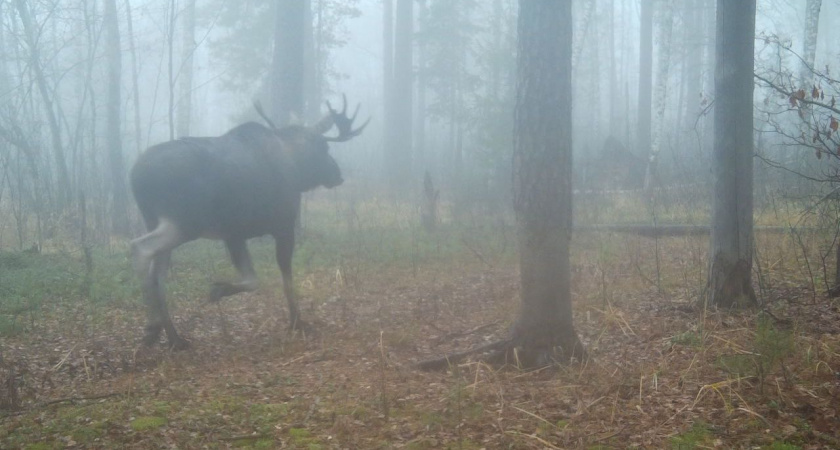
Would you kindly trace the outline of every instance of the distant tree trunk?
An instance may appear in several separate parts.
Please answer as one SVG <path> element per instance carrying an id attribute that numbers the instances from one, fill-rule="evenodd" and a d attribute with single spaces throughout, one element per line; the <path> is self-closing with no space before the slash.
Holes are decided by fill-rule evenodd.
<path id="1" fill-rule="evenodd" d="M 616 25 L 615 16 L 615 0 L 609 0 L 607 4 L 608 12 L 608 46 L 607 50 L 609 54 L 609 121 L 608 125 L 610 134 L 617 137 L 618 117 L 619 87 L 617 79 L 617 70 L 618 72 L 615 39 L 615 29 Z"/>
<path id="2" fill-rule="evenodd" d="M 663 6 L 660 18 L 659 55 L 657 68 L 656 89 L 654 94 L 655 120 L 653 124 L 653 131 L 645 179 L 645 189 L 651 189 L 657 176 L 656 172 L 665 126 L 665 115 L 668 97 L 668 86 L 671 60 L 671 46 L 673 15 L 673 0 L 659 0 Z"/>
<path id="3" fill-rule="evenodd" d="M 754 47 L 756 0 L 717 0 L 717 13 L 715 88 L 715 140 L 713 160 L 714 188 L 708 298 L 708 304 L 723 307 L 741 307 L 757 304 L 756 296 L 751 283 L 753 248 L 753 93 Z"/>
<path id="4" fill-rule="evenodd" d="M 103 21 L 107 32 L 106 47 L 108 66 L 108 85 L 107 108 L 106 143 L 108 149 L 111 184 L 112 206 L 112 214 L 111 219 L 113 232 L 122 236 L 128 236 L 130 232 L 128 214 L 128 193 L 125 178 L 126 174 L 122 146 L 121 123 L 121 43 L 117 13 L 116 0 L 105 0 Z"/>
<path id="5" fill-rule="evenodd" d="M 271 76 L 271 94 L 272 114 L 278 125 L 287 124 L 293 115 L 300 119 L 303 119 L 304 95 L 304 52 L 306 9 L 306 3 L 299 0 L 277 0 L 276 4 L 274 49 Z"/>
<path id="6" fill-rule="evenodd" d="M 182 62 L 179 74 L 180 88 L 180 92 L 178 104 L 177 131 L 177 135 L 181 137 L 190 135 L 192 104 L 193 76 L 193 59 L 196 48 L 196 44 L 194 35 L 195 31 L 195 12 L 196 0 L 188 0 L 183 12 L 182 41 Z"/>
<path id="7" fill-rule="evenodd" d="M 62 210 L 69 205 L 72 189 L 61 136 L 61 130 L 58 118 L 54 108 L 52 95 L 40 59 L 39 37 L 37 28 L 32 22 L 29 7 L 26 0 L 15 0 L 15 6 L 18 11 L 23 27 L 25 41 L 29 49 L 29 55 L 30 69 L 34 72 L 36 84 L 43 101 L 44 111 L 47 117 L 50 130 L 52 148 L 55 161 L 58 180 L 57 195 L 58 208 Z"/>
<path id="8" fill-rule="evenodd" d="M 139 80 L 136 50 L 133 26 L 132 12 L 130 0 L 125 0 L 125 5 L 127 17 L 127 27 L 131 58 L 132 62 L 132 89 L 134 113 L 134 125 L 136 152 L 138 156 L 142 149 L 142 135 L 140 117 L 139 84 Z"/>
<path id="9" fill-rule="evenodd" d="M 390 186 L 394 177 L 395 156 L 394 151 L 390 146 L 394 140 L 394 98 L 395 94 L 393 85 L 394 81 L 394 21 L 393 0 L 383 0 L 383 107 L 383 149 L 385 180 Z"/>
<path id="10" fill-rule="evenodd" d="M 417 62 L 418 60 L 416 91 L 417 101 L 414 131 L 415 144 L 415 163 L 419 169 L 428 170 L 428 162 L 426 152 L 426 74 L 427 67 L 426 54 L 426 47 L 424 41 L 420 40 L 417 47 Z M 418 16 L 419 32 L 424 33 L 428 13 L 426 0 L 418 0 Z"/>
<path id="11" fill-rule="evenodd" d="M 701 78 L 703 47 L 703 30 L 704 26 L 703 22 L 704 16 L 701 11 L 702 5 L 702 0 L 691 0 L 689 7 L 688 18 L 688 22 L 686 27 L 687 45 L 687 54 L 685 71 L 686 83 L 686 97 L 684 117 L 686 118 L 686 129 L 692 128 L 699 112 L 700 100 L 702 88 L 701 85 Z"/>
<path id="12" fill-rule="evenodd" d="M 700 0 L 705 4 L 704 15 L 705 58 L 703 66 L 706 68 L 706 75 L 704 81 L 703 94 L 704 98 L 701 105 L 708 110 L 704 119 L 703 132 L 703 146 L 704 150 L 711 152 L 714 147 L 714 123 L 715 107 L 710 107 L 715 97 L 715 70 L 712 69 L 716 64 L 715 60 L 716 46 L 715 42 L 716 38 L 716 4 L 717 0 Z"/>
<path id="13" fill-rule="evenodd" d="M 321 87 L 322 83 L 320 67 L 322 55 L 320 46 L 321 42 L 321 34 L 322 0 L 303 0 L 306 4 L 305 9 L 306 16 L 305 21 L 305 75 L 304 79 L 305 91 L 305 118 L 308 123 L 314 123 L 319 120 L 322 99 L 321 94 Z"/>
<path id="14" fill-rule="evenodd" d="M 805 23 L 803 46 L 801 74 L 800 76 L 803 89 L 810 93 L 813 81 L 813 70 L 815 61 L 820 13 L 822 0 L 806 0 Z"/>
<path id="15" fill-rule="evenodd" d="M 393 93 L 392 97 L 394 121 L 392 125 L 394 129 L 393 140 L 385 150 L 392 153 L 393 161 L 392 181 L 391 186 L 395 191 L 405 190 L 412 187 L 412 161 L 413 95 L 413 0 L 397 0 L 395 14 L 393 74 Z"/>
<path id="16" fill-rule="evenodd" d="M 585 353 L 574 328 L 572 318 L 569 251 L 572 228 L 572 101 L 571 90 L 572 31 L 571 2 L 551 0 L 520 0 L 518 32 L 518 75 L 514 127 L 513 192 L 520 257 L 521 308 L 513 330 L 513 344 L 523 349 L 517 354 L 524 365 L 541 365 L 556 359 L 567 360 L 573 356 L 582 357 Z"/>
<path id="17" fill-rule="evenodd" d="M 580 24 L 577 31 L 573 37 L 573 45 L 572 66 L 573 68 L 577 67 L 579 61 L 585 45 L 588 41 L 587 36 L 589 28 L 593 21 L 593 16 L 595 15 L 596 3 L 595 1 L 586 1 L 584 4 L 583 16 L 580 21 Z"/>
<path id="18" fill-rule="evenodd" d="M 653 7 L 653 0 L 641 0 L 640 50 L 640 56 L 639 63 L 640 67 L 639 78 L 638 99 L 637 146 L 638 151 L 644 154 L 650 152 L 651 146 L 652 87 L 652 67 Z"/>

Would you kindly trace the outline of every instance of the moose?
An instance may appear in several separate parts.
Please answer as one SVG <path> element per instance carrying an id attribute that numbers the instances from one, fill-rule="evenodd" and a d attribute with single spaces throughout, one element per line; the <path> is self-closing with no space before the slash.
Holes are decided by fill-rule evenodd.
<path id="1" fill-rule="evenodd" d="M 339 113 L 327 102 L 328 113 L 313 126 L 292 125 L 277 127 L 266 115 L 257 102 L 255 107 L 268 126 L 253 122 L 244 123 L 217 137 L 186 137 L 152 146 L 139 156 L 130 173 L 130 185 L 147 230 L 146 234 L 130 242 L 135 269 L 143 279 L 143 297 L 149 308 L 143 343 L 149 345 L 159 342 L 161 330 L 165 330 L 169 346 L 178 350 L 188 347 L 190 342 L 178 335 L 170 317 L 165 298 L 165 280 L 170 265 L 172 250 L 182 244 L 201 238 L 222 240 L 239 275 L 238 282 L 215 282 L 209 292 L 209 301 L 216 302 L 227 296 L 257 289 L 258 282 L 247 247 L 247 239 L 270 234 L 275 240 L 276 259 L 282 275 L 283 289 L 289 308 L 290 329 L 306 329 L 306 325 L 301 319 L 293 288 L 292 269 L 296 222 L 302 193 L 320 187 L 333 188 L 343 183 L 339 166 L 328 151 L 330 142 L 343 142 L 359 136 L 370 120 L 353 130 L 353 124 L 360 107 L 348 118 L 346 96 L 343 96 L 343 107 Z M 330 138 L 325 135 L 335 125 L 338 135 Z"/>

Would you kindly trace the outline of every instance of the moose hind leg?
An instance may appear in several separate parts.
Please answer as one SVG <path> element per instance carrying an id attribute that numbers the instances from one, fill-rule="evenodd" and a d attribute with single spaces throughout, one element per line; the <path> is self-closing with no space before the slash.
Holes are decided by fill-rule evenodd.
<path id="1" fill-rule="evenodd" d="M 188 347 L 188 342 L 179 336 L 171 320 L 165 297 L 165 281 L 171 261 L 171 250 L 167 250 L 157 254 L 153 259 L 144 284 L 144 295 L 148 310 L 148 317 L 143 341 L 145 345 L 152 345 L 158 342 L 161 330 L 165 330 L 169 344 L 174 349 L 183 349 Z"/>
<path id="2" fill-rule="evenodd" d="M 209 299 L 212 302 L 216 302 L 225 297 L 233 295 L 242 292 L 247 292 L 256 290 L 258 286 L 258 281 L 246 243 L 245 239 L 238 239 L 234 240 L 226 240 L 225 243 L 232 261 L 240 276 L 240 280 L 232 283 L 228 282 L 215 282 L 210 292 Z"/>

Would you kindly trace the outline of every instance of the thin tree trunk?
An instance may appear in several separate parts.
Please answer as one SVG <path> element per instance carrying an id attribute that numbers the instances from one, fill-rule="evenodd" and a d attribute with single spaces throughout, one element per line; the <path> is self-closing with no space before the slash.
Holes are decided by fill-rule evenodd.
<path id="1" fill-rule="evenodd" d="M 178 114 L 177 119 L 177 135 L 181 137 L 190 135 L 192 104 L 193 76 L 193 61 L 196 48 L 196 44 L 194 35 L 195 31 L 195 12 L 196 0 L 188 0 L 183 12 L 182 41 L 182 62 L 178 75 L 180 83 L 180 92 L 177 110 Z"/>
<path id="2" fill-rule="evenodd" d="M 645 180 L 645 189 L 648 190 L 652 187 L 656 177 L 656 171 L 663 138 L 665 123 L 665 115 L 668 97 L 668 86 L 671 61 L 671 46 L 673 15 L 673 0 L 660 0 L 663 7 L 661 12 L 658 67 L 656 82 L 656 89 L 654 95 L 655 105 L 655 115 L 653 132 Z"/>
<path id="3" fill-rule="evenodd" d="M 425 170 L 428 174 L 429 166 L 429 161 L 427 161 L 426 148 L 426 73 L 427 67 L 425 43 L 422 40 L 418 42 L 417 50 L 418 56 L 417 81 L 416 85 L 417 101 L 414 136 L 415 138 L 415 161 L 418 168 Z M 425 24 L 428 19 L 427 0 L 418 0 L 418 23 L 420 28 L 418 31 L 422 34 L 425 30 Z"/>
<path id="4" fill-rule="evenodd" d="M 559 2 L 555 0 L 520 0 L 517 90 L 514 126 L 513 193 L 520 253 L 521 308 L 513 330 L 513 343 L 524 350 L 516 355 L 524 365 L 542 365 L 557 359 L 566 360 L 573 356 L 581 357 L 585 354 L 574 328 L 572 319 L 569 251 L 572 229 L 572 100 L 571 91 L 572 29 L 571 2 Z"/>
<path id="5" fill-rule="evenodd" d="M 125 0 L 125 5 L 127 17 L 127 27 L 132 66 L 131 75 L 132 73 L 132 87 L 134 118 L 134 126 L 136 153 L 138 156 L 142 149 L 142 136 L 140 116 L 140 102 L 139 79 L 137 59 L 133 26 L 132 8 L 129 0 Z"/>
<path id="6" fill-rule="evenodd" d="M 15 0 L 15 6 L 18 11 L 24 31 L 24 38 L 29 48 L 29 54 L 30 68 L 34 73 L 37 86 L 43 101 L 44 111 L 47 117 L 50 130 L 52 148 L 55 161 L 58 180 L 57 199 L 60 211 L 69 206 L 71 188 L 69 173 L 65 157 L 59 122 L 53 104 L 53 100 L 42 65 L 40 58 L 40 52 L 36 27 L 33 23 L 26 0 Z"/>
<path id="7" fill-rule="evenodd" d="M 396 95 L 392 96 L 394 120 L 394 140 L 387 149 L 394 154 L 395 164 L 392 181 L 392 188 L 404 190 L 413 186 L 409 181 L 413 179 L 412 173 L 413 113 L 413 24 L 413 0 L 396 0 L 394 37 L 393 84 L 394 94 L 399 93 L 399 101 L 396 100 Z"/>
<path id="8" fill-rule="evenodd" d="M 125 181 L 125 165 L 122 151 L 121 128 L 121 51 L 119 27 L 116 4 L 116 0 L 105 0 L 104 23 L 107 32 L 106 47 L 108 66 L 108 89 L 107 108 L 106 145 L 108 149 L 111 184 L 112 206 L 111 226 L 114 232 L 119 235 L 126 237 L 129 233 L 128 206 L 128 193 Z"/>
<path id="9" fill-rule="evenodd" d="M 754 55 L 755 21 L 756 1 L 752 0 L 733 1 L 718 0 L 717 15 L 715 86 L 715 141 L 713 163 L 714 189 L 708 299 L 708 304 L 723 307 L 742 307 L 756 304 L 756 296 L 751 283 L 753 244 L 753 81 L 754 59 L 745 55 Z"/>
<path id="10" fill-rule="evenodd" d="M 639 66 L 640 65 L 639 77 L 638 100 L 637 147 L 638 151 L 643 154 L 649 154 L 651 149 L 652 90 L 652 71 L 653 7 L 653 0 L 641 0 L 640 48 Z"/>

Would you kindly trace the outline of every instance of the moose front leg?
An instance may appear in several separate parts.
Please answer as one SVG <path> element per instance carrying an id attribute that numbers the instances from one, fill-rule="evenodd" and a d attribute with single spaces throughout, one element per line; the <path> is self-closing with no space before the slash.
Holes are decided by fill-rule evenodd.
<path id="1" fill-rule="evenodd" d="M 276 248 L 276 259 L 282 275 L 283 281 L 283 290 L 288 304 L 289 312 L 289 330 L 308 330 L 309 327 L 301 320 L 299 311 L 294 292 L 294 288 L 292 270 L 292 258 L 295 240 L 294 233 L 294 223 L 288 229 L 274 236 Z"/>
<path id="2" fill-rule="evenodd" d="M 247 247 L 247 242 L 243 239 L 231 239 L 224 241 L 232 261 L 240 276 L 240 280 L 236 282 L 215 282 L 210 292 L 209 299 L 212 302 L 216 302 L 225 297 L 239 293 L 253 291 L 257 289 L 258 285 L 258 280 Z"/>

